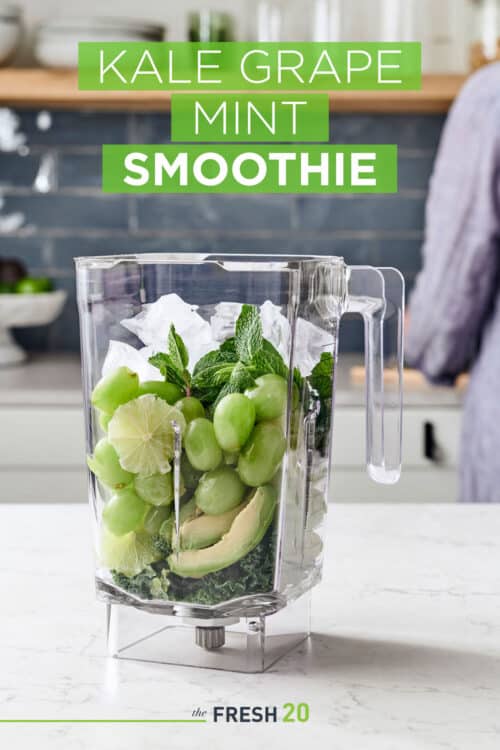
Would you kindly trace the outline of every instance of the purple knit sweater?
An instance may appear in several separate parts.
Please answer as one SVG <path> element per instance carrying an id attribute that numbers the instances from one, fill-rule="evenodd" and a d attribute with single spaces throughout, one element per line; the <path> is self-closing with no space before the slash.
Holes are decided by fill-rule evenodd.
<path id="1" fill-rule="evenodd" d="M 434 171 L 427 208 L 425 243 L 423 249 L 424 267 L 418 278 L 410 309 L 410 326 L 407 339 L 407 362 L 420 369 L 433 382 L 452 385 L 457 375 L 469 368 L 471 372 L 471 383 L 466 397 L 460 466 L 461 500 L 472 502 L 500 502 L 500 286 L 499 282 L 500 184 L 500 63 L 483 69 L 468 81 L 452 109 L 445 128 Z"/>

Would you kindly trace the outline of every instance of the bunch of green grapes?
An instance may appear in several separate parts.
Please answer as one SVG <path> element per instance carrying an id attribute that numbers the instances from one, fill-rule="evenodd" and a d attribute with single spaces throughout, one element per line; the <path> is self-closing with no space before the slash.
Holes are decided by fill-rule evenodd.
<path id="1" fill-rule="evenodd" d="M 200 550 L 217 544 L 230 530 L 238 516 L 245 510 L 257 489 L 269 486 L 278 475 L 285 450 L 283 423 L 287 400 L 288 385 L 286 379 L 274 374 L 262 375 L 246 393 L 232 393 L 219 400 L 210 419 L 201 400 L 185 394 L 177 384 L 158 381 L 140 382 L 137 374 L 122 366 L 99 382 L 93 392 L 92 399 L 103 434 L 88 461 L 89 468 L 106 490 L 106 499 L 102 515 L 103 533 L 100 554 L 102 564 L 127 576 L 137 575 L 143 568 L 162 557 L 154 538 L 159 536 L 176 549 Z M 182 504 L 180 538 L 176 538 L 173 514 L 174 486 L 172 465 L 174 454 L 174 423 L 182 434 L 181 485 Z M 264 528 L 254 537 L 253 546 L 261 539 L 272 519 L 272 514 L 266 513 Z M 240 558 L 249 552 L 248 543 L 241 551 Z M 234 563 L 234 553 L 227 565 Z M 215 569 L 225 567 L 218 562 Z"/>

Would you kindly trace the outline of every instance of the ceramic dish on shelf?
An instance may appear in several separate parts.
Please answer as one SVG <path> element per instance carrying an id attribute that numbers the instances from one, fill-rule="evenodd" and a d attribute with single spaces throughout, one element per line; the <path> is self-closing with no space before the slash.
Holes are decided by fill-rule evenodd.
<path id="1" fill-rule="evenodd" d="M 34 52 L 37 60 L 42 66 L 60 68 L 76 68 L 78 64 L 78 42 L 86 41 L 91 42 L 145 42 L 162 41 L 166 35 L 166 28 L 161 25 L 139 21 L 114 18 L 100 18 L 96 17 L 84 18 L 60 17 L 41 24 L 36 31 L 34 43 Z"/>
<path id="2" fill-rule="evenodd" d="M 67 297 L 66 291 L 60 290 L 51 292 L 34 294 L 0 294 L 0 367 L 10 365 L 18 364 L 26 360 L 26 354 L 23 350 L 14 340 L 9 329 L 20 327 L 31 327 L 47 325 L 51 323 L 60 315 Z"/>
<path id="3" fill-rule="evenodd" d="M 14 55 L 18 47 L 21 34 L 21 11 L 19 7 L 13 4 L 0 2 L 0 66 L 7 65 Z"/>

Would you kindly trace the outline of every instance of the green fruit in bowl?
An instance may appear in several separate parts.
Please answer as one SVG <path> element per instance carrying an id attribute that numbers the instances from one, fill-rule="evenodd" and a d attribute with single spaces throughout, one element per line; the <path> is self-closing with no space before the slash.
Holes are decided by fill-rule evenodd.
<path id="1" fill-rule="evenodd" d="M 25 265 L 20 260 L 13 258 L 0 258 L 0 283 L 7 284 L 13 288 L 16 283 L 27 276 L 27 271 Z"/>
<path id="2" fill-rule="evenodd" d="M 27 277 L 20 280 L 15 284 L 14 291 L 18 294 L 34 294 L 47 293 L 53 291 L 54 287 L 51 279 L 44 277 Z"/>

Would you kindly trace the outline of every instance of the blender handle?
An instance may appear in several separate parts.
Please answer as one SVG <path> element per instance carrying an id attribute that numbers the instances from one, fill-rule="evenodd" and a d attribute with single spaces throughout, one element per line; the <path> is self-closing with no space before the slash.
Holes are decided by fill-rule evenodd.
<path id="1" fill-rule="evenodd" d="M 403 335 L 404 305 L 404 280 L 400 272 L 392 268 L 350 267 L 348 271 L 348 292 L 345 311 L 357 313 L 363 317 L 365 332 L 366 407 L 366 459 L 368 474 L 375 482 L 383 484 L 394 484 L 399 480 L 401 472 L 402 428 Z"/>

